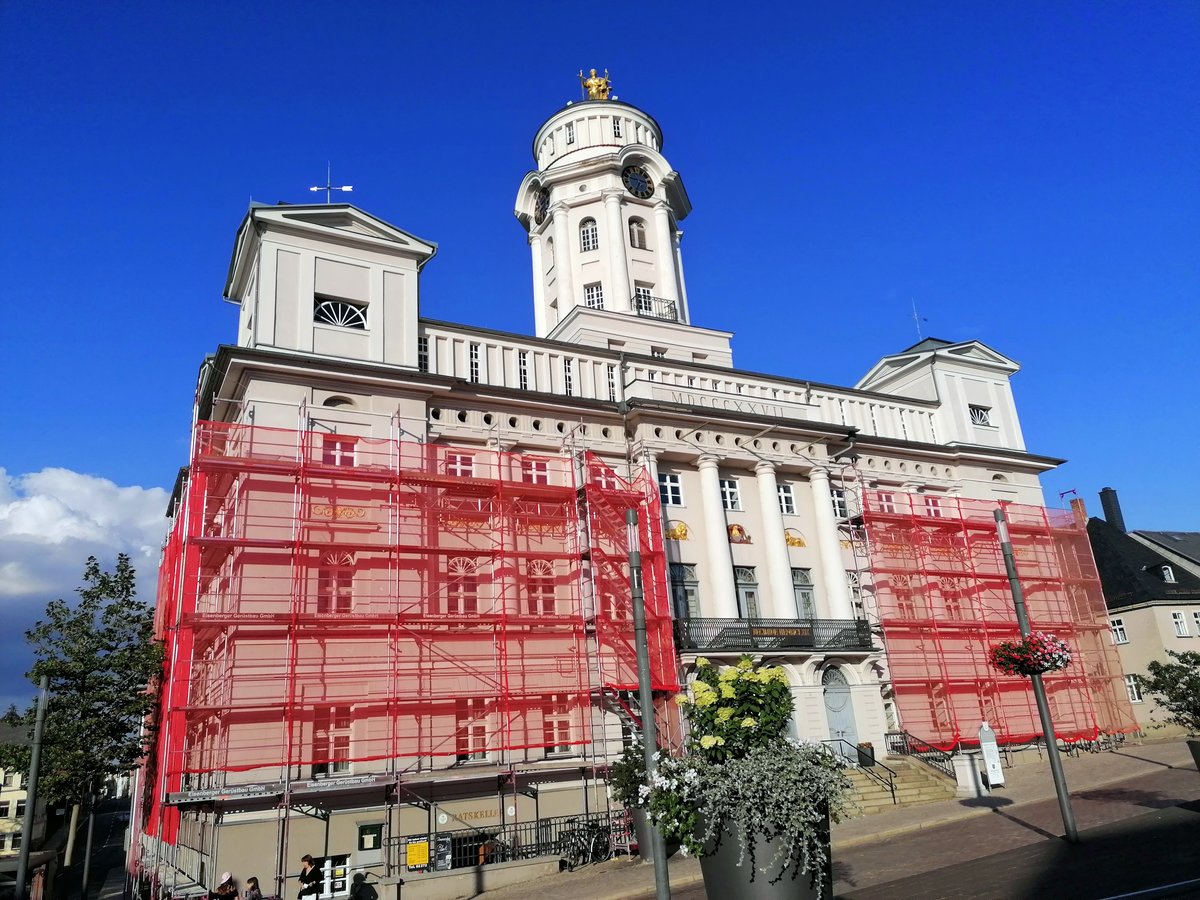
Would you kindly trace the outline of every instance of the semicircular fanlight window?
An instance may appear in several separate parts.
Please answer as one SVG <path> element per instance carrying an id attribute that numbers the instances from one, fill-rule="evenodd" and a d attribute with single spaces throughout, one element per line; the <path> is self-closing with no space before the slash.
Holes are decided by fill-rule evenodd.
<path id="1" fill-rule="evenodd" d="M 314 321 L 318 323 L 343 327 L 359 329 L 366 329 L 366 323 L 365 308 L 342 300 L 319 300 L 314 310 Z"/>

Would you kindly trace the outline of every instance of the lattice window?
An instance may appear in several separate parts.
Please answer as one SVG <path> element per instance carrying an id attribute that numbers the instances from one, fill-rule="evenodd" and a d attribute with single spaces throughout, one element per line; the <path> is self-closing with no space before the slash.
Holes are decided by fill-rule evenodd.
<path id="1" fill-rule="evenodd" d="M 937 518 L 943 517 L 943 512 L 940 498 L 926 495 L 923 499 L 924 509 L 925 514 L 930 517 Z"/>
<path id="2" fill-rule="evenodd" d="M 570 358 L 563 358 L 563 376 L 564 392 L 566 396 L 574 396 L 574 360 Z"/>
<path id="3" fill-rule="evenodd" d="M 1114 644 L 1121 644 L 1128 643 L 1128 637 L 1125 624 L 1122 618 L 1113 618 L 1110 622 L 1110 627 L 1112 638 Z"/>
<path id="4" fill-rule="evenodd" d="M 792 485 L 788 484 L 778 484 L 777 487 L 778 500 L 780 512 L 785 515 L 795 515 L 796 509 L 794 494 Z"/>
<path id="5" fill-rule="evenodd" d="M 322 298 L 317 296 L 314 308 L 314 322 L 322 324 L 361 330 L 365 330 L 367 326 L 366 313 L 366 306 L 352 303 L 344 300 L 328 298 Z"/>
<path id="6" fill-rule="evenodd" d="M 635 249 L 647 249 L 647 239 L 645 222 L 637 217 L 629 220 L 629 237 L 631 247 Z"/>
<path id="7" fill-rule="evenodd" d="M 458 762 L 486 761 L 487 757 L 488 714 L 485 702 L 482 698 L 459 698 L 456 702 L 456 758 Z"/>
<path id="8" fill-rule="evenodd" d="M 883 514 L 896 514 L 895 495 L 890 492 L 879 492 L 877 496 L 879 507 L 879 512 Z"/>
<path id="9" fill-rule="evenodd" d="M 351 707 L 347 705 L 336 705 L 317 709 L 314 718 L 313 747 L 312 755 L 314 760 L 313 771 L 314 777 L 350 772 L 350 756 L 352 721 Z"/>
<path id="10" fill-rule="evenodd" d="M 418 370 L 421 372 L 429 372 L 430 368 L 429 345 L 429 338 L 421 335 L 418 339 Z"/>
<path id="11" fill-rule="evenodd" d="M 791 568 L 794 598 L 797 618 L 810 619 L 816 617 L 815 595 L 812 578 L 811 570 L 806 568 Z"/>
<path id="12" fill-rule="evenodd" d="M 604 302 L 602 286 L 599 282 L 585 285 L 584 292 L 585 306 L 590 309 L 604 309 Z"/>
<path id="13" fill-rule="evenodd" d="M 618 139 L 622 138 L 622 120 L 614 116 L 612 123 L 613 137 Z"/>
<path id="14" fill-rule="evenodd" d="M 723 508 L 728 511 L 740 511 L 742 508 L 740 498 L 740 492 L 737 479 L 720 479 L 719 482 Z"/>
<path id="15" fill-rule="evenodd" d="M 610 402 L 617 402 L 616 379 L 616 365 L 608 364 L 606 373 L 607 377 L 608 397 Z"/>
<path id="16" fill-rule="evenodd" d="M 571 740 L 573 721 L 569 694 L 555 694 L 548 697 L 543 719 L 543 737 L 547 754 L 567 754 L 572 752 Z"/>
<path id="17" fill-rule="evenodd" d="M 1171 612 L 1172 619 L 1175 635 L 1180 637 L 1184 637 L 1188 636 L 1188 628 L 1185 616 L 1183 612 Z"/>
<path id="18" fill-rule="evenodd" d="M 353 610 L 353 583 L 355 571 L 355 560 L 350 553 L 330 553 L 323 559 L 318 575 L 317 598 L 317 614 L 348 613 Z"/>
<path id="19" fill-rule="evenodd" d="M 474 458 L 472 454 L 458 453 L 449 453 L 446 457 L 446 471 L 448 475 L 455 477 L 474 477 Z"/>
<path id="20" fill-rule="evenodd" d="M 1138 674 L 1125 674 L 1124 680 L 1130 702 L 1135 703 L 1142 703 L 1143 699 L 1140 680 Z"/>
<path id="21" fill-rule="evenodd" d="M 596 221 L 591 218 L 587 218 L 580 223 L 579 232 L 580 246 L 581 252 L 590 252 L 598 249 L 598 229 Z"/>
<path id="22" fill-rule="evenodd" d="M 521 459 L 521 478 L 524 483 L 540 485 L 545 485 L 549 484 L 548 471 L 548 464 L 547 460 L 531 459 Z"/>
<path id="23" fill-rule="evenodd" d="M 521 349 L 518 353 L 518 372 L 519 390 L 530 390 L 530 380 L 529 351 Z"/>
<path id="24" fill-rule="evenodd" d="M 477 561 L 467 557 L 452 557 L 447 563 L 446 611 L 447 615 L 478 615 L 479 609 L 480 575 Z"/>
<path id="25" fill-rule="evenodd" d="M 570 145 L 575 143 L 575 128 L 574 123 L 566 123 L 565 129 L 566 143 Z"/>
<path id="26" fill-rule="evenodd" d="M 323 465 L 342 466 L 355 466 L 355 456 L 356 438 L 334 435 L 322 435 L 322 461 Z"/>
<path id="27" fill-rule="evenodd" d="M 699 581 L 695 564 L 670 563 L 668 577 L 675 613 L 678 618 L 690 618 L 702 616 L 699 597 Z"/>
<path id="28" fill-rule="evenodd" d="M 638 314 L 645 315 L 652 315 L 654 307 L 652 293 L 652 286 L 644 284 L 637 284 L 635 287 L 635 310 Z"/>
<path id="29" fill-rule="evenodd" d="M 658 477 L 661 505 L 668 506 L 682 506 L 681 478 L 680 474 L 666 473 L 660 473 Z"/>
<path id="30" fill-rule="evenodd" d="M 830 491 L 835 518 L 840 519 L 844 519 L 848 518 L 848 511 L 847 498 L 845 489 L 839 488 L 832 488 Z"/>
<path id="31" fill-rule="evenodd" d="M 861 580 L 858 572 L 850 570 L 846 570 L 846 577 L 847 589 L 852 601 L 853 606 L 857 618 L 865 618 L 865 610 Z"/>
<path id="32" fill-rule="evenodd" d="M 528 566 L 527 591 L 528 596 L 527 611 L 530 615 L 554 615 L 557 611 L 554 570 L 552 564 L 545 560 L 531 560 Z"/>
<path id="33" fill-rule="evenodd" d="M 476 383 L 480 381 L 480 345 L 474 341 L 469 344 L 469 378 L 472 383 Z"/>

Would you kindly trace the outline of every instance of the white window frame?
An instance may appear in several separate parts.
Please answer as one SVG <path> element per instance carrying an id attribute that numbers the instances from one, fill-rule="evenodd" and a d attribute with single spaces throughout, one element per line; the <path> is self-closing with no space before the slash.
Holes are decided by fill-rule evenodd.
<path id="1" fill-rule="evenodd" d="M 522 458 L 521 463 L 521 478 L 523 483 L 539 485 L 549 485 L 548 468 L 548 462 L 543 459 L 534 459 Z"/>
<path id="2" fill-rule="evenodd" d="M 602 284 L 598 282 L 584 285 L 584 294 L 585 306 L 590 309 L 598 309 L 602 310 L 605 308 Z"/>
<path id="3" fill-rule="evenodd" d="M 547 756 L 562 756 L 571 755 L 574 751 L 574 747 L 570 740 L 574 724 L 569 695 L 565 694 L 552 694 L 547 697 L 548 704 L 543 713 L 543 739 Z"/>
<path id="4" fill-rule="evenodd" d="M 608 397 L 610 402 L 617 402 L 616 379 L 616 366 L 612 364 L 607 364 L 607 377 Z"/>
<path id="5" fill-rule="evenodd" d="M 653 315 L 653 296 L 652 294 L 653 286 L 644 284 L 635 284 L 635 312 L 642 314 Z"/>
<path id="6" fill-rule="evenodd" d="M 326 762 L 313 763 L 313 777 L 328 777 L 351 772 L 351 748 L 353 725 L 353 711 L 351 705 L 343 703 L 324 707 L 324 713 L 313 725 L 313 757 L 326 756 Z M 319 727 L 322 721 L 325 723 L 323 736 Z"/>
<path id="7" fill-rule="evenodd" d="M 567 145 L 575 144 L 575 130 L 574 123 L 568 122 L 565 127 L 565 141 Z"/>
<path id="8" fill-rule="evenodd" d="M 786 515 L 796 515 L 796 509 L 794 492 L 791 484 L 777 484 L 777 490 L 779 506 L 781 514 Z"/>
<path id="9" fill-rule="evenodd" d="M 564 392 L 566 396 L 574 396 L 574 359 L 567 357 L 563 357 L 563 376 Z"/>
<path id="10" fill-rule="evenodd" d="M 418 336 L 418 370 L 421 372 L 429 372 L 430 359 L 429 354 L 429 338 L 426 336 Z"/>
<path id="11" fill-rule="evenodd" d="M 598 250 L 598 226 L 595 219 L 590 217 L 581 221 L 579 228 L 580 251 L 584 253 Z"/>
<path id="12" fill-rule="evenodd" d="M 795 611 L 796 619 L 813 619 L 817 617 L 815 594 L 815 586 L 813 582 L 811 569 L 793 567 L 791 571 Z"/>
<path id="13" fill-rule="evenodd" d="M 1164 582 L 1173 584 L 1177 583 L 1173 568 L 1169 565 L 1161 565 L 1161 571 Z"/>
<path id="14" fill-rule="evenodd" d="M 1135 674 L 1125 674 L 1124 679 L 1129 699 L 1131 703 L 1144 703 L 1141 689 L 1140 678 Z"/>
<path id="15" fill-rule="evenodd" d="M 660 498 L 660 505 L 665 506 L 683 506 L 681 476 L 677 473 L 659 473 L 658 477 Z"/>
<path id="16" fill-rule="evenodd" d="M 848 518 L 848 508 L 847 493 L 845 489 L 841 488 L 831 488 L 830 493 L 833 509 L 835 519 L 844 520 Z"/>
<path id="17" fill-rule="evenodd" d="M 968 410 L 971 424 L 975 426 L 990 427 L 995 427 L 991 420 L 991 407 L 974 404 L 968 404 Z"/>
<path id="18" fill-rule="evenodd" d="M 622 138 L 622 128 L 621 119 L 614 116 L 612 122 L 613 137 L 617 139 Z"/>
<path id="19" fill-rule="evenodd" d="M 458 762 L 483 762 L 488 760 L 487 740 L 488 722 L 489 715 L 484 698 L 459 698 L 456 710 L 456 728 L 455 732 L 456 756 Z"/>
<path id="20" fill-rule="evenodd" d="M 530 383 L 529 350 L 518 350 L 518 374 L 519 390 L 530 390 Z"/>
<path id="21" fill-rule="evenodd" d="M 647 232 L 645 221 L 636 217 L 630 219 L 628 229 L 631 249 L 648 249 Z"/>
<path id="22" fill-rule="evenodd" d="M 668 578 L 673 612 L 678 618 L 686 611 L 686 618 L 698 618 L 702 616 L 702 612 L 699 595 L 699 579 L 695 564 L 677 563 L 669 563 Z"/>
<path id="23" fill-rule="evenodd" d="M 1182 611 L 1176 611 L 1171 614 L 1176 637 L 1186 637 L 1190 636 L 1185 615 Z"/>
<path id="24" fill-rule="evenodd" d="M 1200 611 L 1193 611 L 1192 615 L 1194 624 L 1195 624 L 1197 634 L 1200 635 Z"/>
<path id="25" fill-rule="evenodd" d="M 476 342 L 469 342 L 469 381 L 477 384 L 480 380 L 480 344 Z"/>
<path id="26" fill-rule="evenodd" d="M 322 436 L 322 464 L 327 465 L 352 468 L 355 464 L 355 453 L 357 438 L 334 434 L 327 434 Z"/>
<path id="27" fill-rule="evenodd" d="M 474 477 L 474 455 L 467 453 L 456 452 L 454 453 L 448 453 L 446 457 L 446 473 L 453 477 L 463 477 L 465 478 Z"/>
<path id="28" fill-rule="evenodd" d="M 924 510 L 924 514 L 929 517 L 936 518 L 942 518 L 944 514 L 941 506 L 940 497 L 929 495 L 924 495 L 923 500 Z"/>
<path id="29" fill-rule="evenodd" d="M 1118 617 L 1110 620 L 1110 629 L 1113 643 L 1118 645 L 1128 643 L 1128 637 L 1126 627 L 1122 617 Z"/>
<path id="30" fill-rule="evenodd" d="M 723 509 L 727 511 L 742 511 L 738 479 L 734 478 L 721 478 L 719 482 L 721 496 Z"/>
<path id="31" fill-rule="evenodd" d="M 895 496 L 894 492 L 880 492 L 878 495 L 879 511 L 883 514 L 888 514 L 892 515 L 896 514 Z"/>

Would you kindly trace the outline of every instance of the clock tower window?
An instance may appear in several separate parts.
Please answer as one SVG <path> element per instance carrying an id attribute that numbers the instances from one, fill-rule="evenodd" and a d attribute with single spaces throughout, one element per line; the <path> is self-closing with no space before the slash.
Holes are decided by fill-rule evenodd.
<path id="1" fill-rule="evenodd" d="M 647 249 L 646 228 L 644 221 L 638 218 L 632 218 L 629 223 L 630 247 L 637 249 Z"/>
<path id="2" fill-rule="evenodd" d="M 589 218 L 584 220 L 580 224 L 580 242 L 581 252 L 588 252 L 598 250 L 598 230 L 596 220 Z"/>

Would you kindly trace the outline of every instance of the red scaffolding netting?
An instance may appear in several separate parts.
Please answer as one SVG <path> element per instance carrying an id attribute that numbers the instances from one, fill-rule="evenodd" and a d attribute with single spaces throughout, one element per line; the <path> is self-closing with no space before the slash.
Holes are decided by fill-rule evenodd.
<path id="1" fill-rule="evenodd" d="M 1020 637 L 994 516 L 998 502 L 868 490 L 863 503 L 871 567 L 895 695 L 906 730 L 941 749 L 975 741 L 980 721 L 989 721 L 1002 743 L 1028 742 L 1042 732 L 1029 678 L 1001 674 L 988 663 L 988 651 L 995 643 Z M 1085 527 L 1066 511 L 1004 503 L 1016 565 L 1032 628 L 1055 633 L 1066 641 L 1074 654 L 1070 667 L 1043 676 L 1057 734 L 1066 741 L 1137 730 L 1107 623 L 1105 603 Z"/>
<path id="2" fill-rule="evenodd" d="M 594 457 L 586 458 L 580 503 L 575 459 L 210 422 L 197 424 L 191 468 L 159 573 L 158 632 L 168 647 L 146 830 L 173 842 L 175 816 L 162 806 L 166 794 L 246 782 L 318 777 L 349 772 L 351 764 L 381 761 L 371 771 L 403 773 L 413 759 L 468 761 L 534 748 L 562 751 L 589 744 L 596 690 L 627 690 L 636 683 L 624 512 L 639 508 L 655 689 L 678 690 L 656 496 L 643 475 L 626 483 Z"/>

